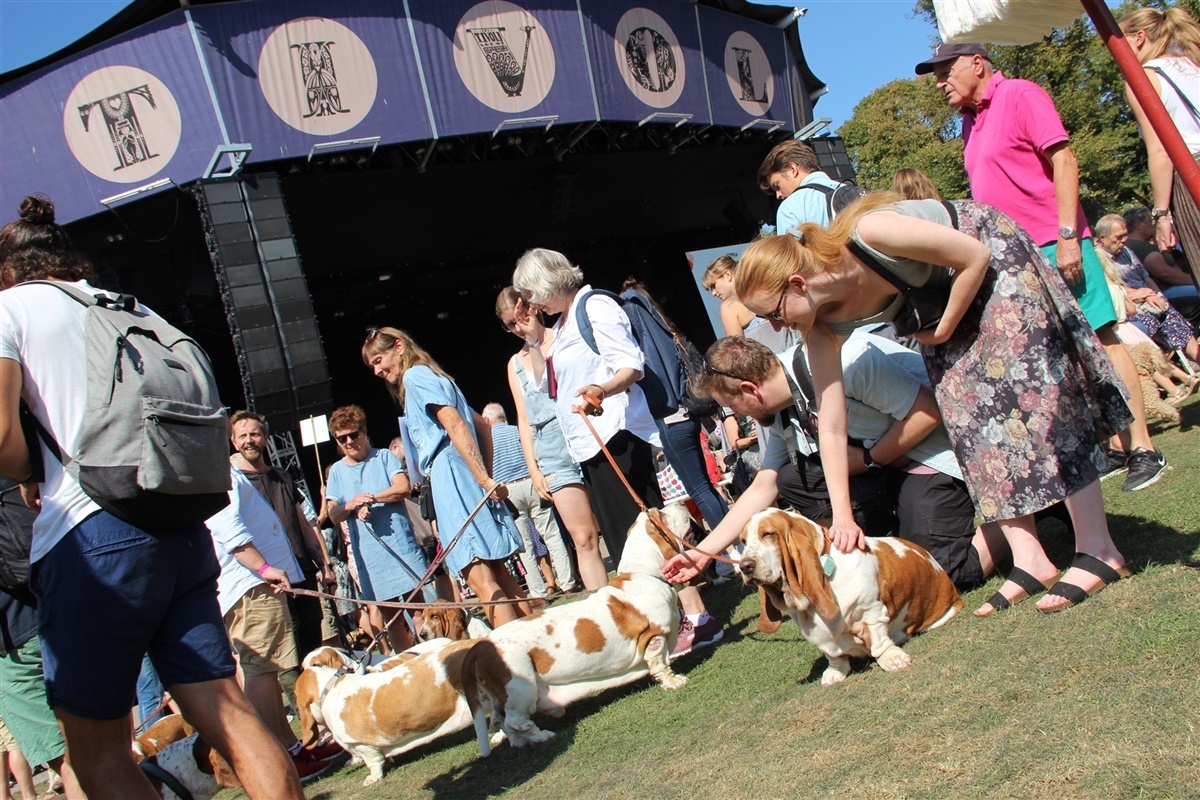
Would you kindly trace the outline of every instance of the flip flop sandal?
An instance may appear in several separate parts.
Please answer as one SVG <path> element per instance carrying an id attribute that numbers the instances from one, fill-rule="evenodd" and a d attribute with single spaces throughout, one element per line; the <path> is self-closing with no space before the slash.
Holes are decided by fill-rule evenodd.
<path id="1" fill-rule="evenodd" d="M 1065 597 L 1070 602 L 1051 608 L 1038 608 L 1039 612 L 1046 614 L 1059 612 L 1078 605 L 1101 591 L 1107 586 L 1118 581 L 1124 577 L 1129 577 L 1132 573 L 1125 567 L 1116 570 L 1095 557 L 1082 553 L 1076 553 L 1070 566 L 1088 573 L 1098 578 L 1101 583 L 1090 592 L 1072 584 L 1060 581 L 1047 591 L 1047 596 Z"/>
<path id="2" fill-rule="evenodd" d="M 998 591 L 987 600 L 987 604 L 992 606 L 993 610 L 982 617 L 990 616 L 994 613 L 1008 608 L 1036 594 L 1046 591 L 1046 586 L 1033 575 L 1017 567 L 1013 567 L 1007 577 L 1007 581 L 1015 583 L 1026 593 L 1024 597 L 1011 600 Z"/>

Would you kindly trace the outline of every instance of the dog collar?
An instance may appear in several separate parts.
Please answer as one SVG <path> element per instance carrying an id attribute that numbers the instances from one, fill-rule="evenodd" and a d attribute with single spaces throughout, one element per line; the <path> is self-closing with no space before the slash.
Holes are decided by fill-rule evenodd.
<path id="1" fill-rule="evenodd" d="M 318 697 L 317 703 L 322 703 L 328 693 L 333 687 L 342 678 L 350 672 L 344 665 L 336 670 L 334 676 L 328 681 Z"/>
<path id="2" fill-rule="evenodd" d="M 836 569 L 836 565 L 831 555 L 831 539 L 823 534 L 822 535 L 823 545 L 819 559 L 823 572 L 827 578 L 832 577 Z"/>
<path id="3" fill-rule="evenodd" d="M 173 775 L 160 766 L 157 761 L 157 756 L 152 756 L 139 762 L 140 769 L 149 777 L 156 779 L 178 796 L 179 800 L 194 800 L 193 794 Z"/>

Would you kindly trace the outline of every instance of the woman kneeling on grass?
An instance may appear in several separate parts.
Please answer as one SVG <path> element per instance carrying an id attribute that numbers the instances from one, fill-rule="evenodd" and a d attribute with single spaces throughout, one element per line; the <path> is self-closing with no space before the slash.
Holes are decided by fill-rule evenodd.
<path id="1" fill-rule="evenodd" d="M 1105 462 L 1100 443 L 1132 421 L 1115 371 L 1059 274 L 1023 230 L 1003 213 L 982 204 L 956 201 L 957 231 L 944 205 L 932 200 L 904 201 L 891 192 L 868 195 L 840 212 L 828 231 L 810 223 L 801 227 L 800 237 L 779 236 L 757 242 L 745 251 L 737 272 L 736 293 L 750 309 L 807 337 L 818 398 L 820 453 L 834 508 L 831 536 L 841 550 L 865 546 L 864 535 L 854 521 L 849 502 L 845 400 L 838 349 L 851 330 L 864 323 L 892 322 L 905 311 L 906 296 L 846 247 L 853 244 L 907 284 L 920 286 L 949 267 L 949 298 L 937 326 L 915 332 L 947 428 L 978 513 L 984 522 L 998 521 L 1012 550 L 1014 567 L 1005 584 L 976 614 L 983 617 L 1043 590 L 1058 572 L 1038 542 L 1033 513 L 1064 500 L 1075 528 L 1078 552 L 1070 567 L 1037 605 L 1040 612 L 1056 612 L 1077 604 L 1128 573 L 1108 530 L 1098 476 Z"/>

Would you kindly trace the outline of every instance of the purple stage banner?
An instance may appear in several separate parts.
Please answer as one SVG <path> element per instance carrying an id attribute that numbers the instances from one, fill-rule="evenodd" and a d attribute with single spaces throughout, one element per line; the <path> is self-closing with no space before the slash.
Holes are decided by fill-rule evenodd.
<path id="1" fill-rule="evenodd" d="M 667 123 L 709 124 L 712 120 L 707 91 L 695 6 L 688 3 L 647 0 L 643 2 L 590 2 L 583 6 L 594 81 L 602 119 Z"/>
<path id="2" fill-rule="evenodd" d="M 427 139 L 433 136 L 408 23 L 401 0 L 348 0 L 337 3 L 312 0 L 261 2 L 195 6 L 191 12 L 230 141 L 254 146 L 250 159 L 256 162 L 307 156 L 314 144 L 378 137 L 381 144 Z"/>
<path id="3" fill-rule="evenodd" d="M 15 217 L 21 198 L 39 192 L 54 199 L 59 222 L 66 222 L 106 210 L 101 201 L 167 179 L 181 186 L 202 174 L 222 139 L 215 112 L 183 12 L 167 15 L 89 51 L 0 87 L 0 116 L 4 131 L 0 147 L 4 178 L 0 183 L 0 215 L 5 220 Z M 165 181 L 156 191 L 171 187 Z"/>
<path id="4" fill-rule="evenodd" d="M 707 70 L 709 96 L 715 124 L 741 127 L 751 123 L 763 128 L 772 128 L 777 122 L 790 129 L 794 124 L 793 105 L 786 71 L 789 61 L 784 33 L 772 26 L 707 7 L 697 7 Z"/>
<path id="5" fill-rule="evenodd" d="M 598 119 L 583 43 L 578 9 L 574 0 L 538 0 L 520 5 L 502 0 L 408 0 L 439 137 L 530 125 L 535 123 L 512 121 L 544 118 L 540 125 L 564 124 Z"/>

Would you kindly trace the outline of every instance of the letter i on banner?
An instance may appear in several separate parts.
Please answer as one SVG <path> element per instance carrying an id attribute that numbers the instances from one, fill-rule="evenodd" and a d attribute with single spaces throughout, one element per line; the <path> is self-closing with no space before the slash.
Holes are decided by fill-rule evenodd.
<path id="1" fill-rule="evenodd" d="M 325 486 L 324 470 L 321 461 L 317 445 L 329 441 L 331 437 L 329 433 L 327 416 L 323 414 L 318 416 L 311 416 L 306 420 L 300 420 L 300 427 L 302 446 L 313 446 L 317 464 L 320 483 L 323 494 Z"/>

